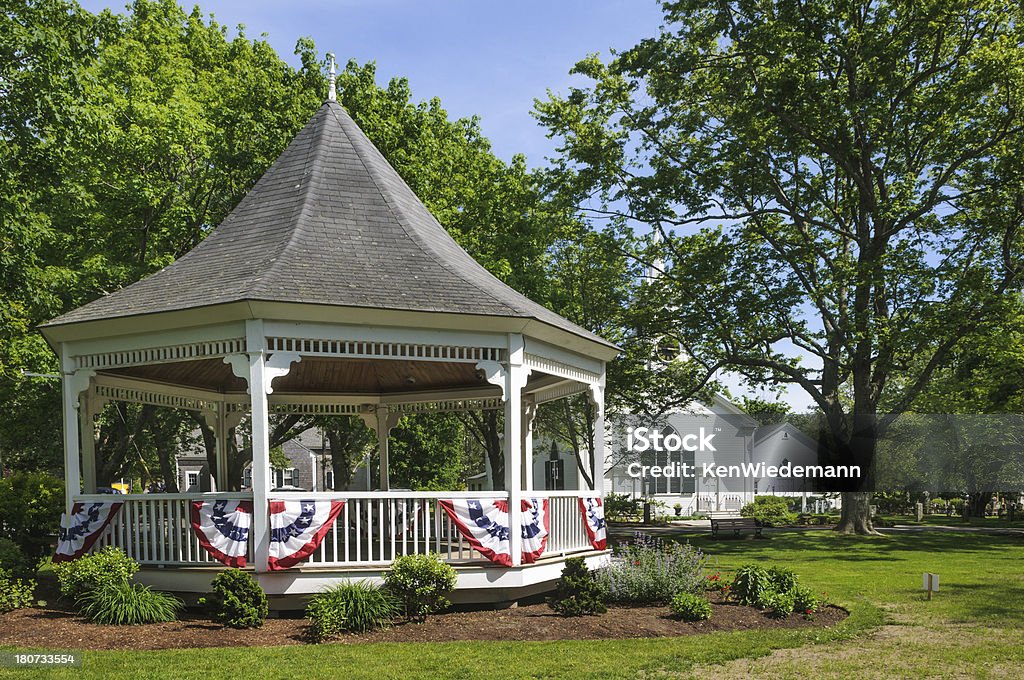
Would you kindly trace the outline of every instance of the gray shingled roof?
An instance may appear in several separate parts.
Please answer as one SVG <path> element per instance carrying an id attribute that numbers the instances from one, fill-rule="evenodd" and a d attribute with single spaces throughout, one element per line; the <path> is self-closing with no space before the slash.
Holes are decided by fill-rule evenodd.
<path id="1" fill-rule="evenodd" d="M 454 241 L 338 103 L 327 101 L 228 217 L 197 247 L 164 269 L 144 279 L 45 323 L 50 326 L 170 311 L 247 300 L 306 303 L 420 311 L 479 314 L 535 319 L 605 345 L 610 344 L 515 291 L 487 272 Z"/>

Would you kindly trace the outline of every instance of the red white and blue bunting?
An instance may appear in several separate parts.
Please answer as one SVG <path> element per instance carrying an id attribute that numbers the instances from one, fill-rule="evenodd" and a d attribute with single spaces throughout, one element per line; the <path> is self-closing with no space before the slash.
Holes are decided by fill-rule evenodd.
<path id="1" fill-rule="evenodd" d="M 226 500 L 196 501 L 191 504 L 191 524 L 200 544 L 212 557 L 229 567 L 242 568 L 246 565 L 246 559 L 253 507 L 252 501 Z"/>
<path id="2" fill-rule="evenodd" d="M 599 551 L 607 548 L 607 530 L 602 499 L 598 497 L 582 497 L 578 499 L 585 528 L 592 546 Z"/>
<path id="3" fill-rule="evenodd" d="M 456 499 L 439 501 L 440 505 L 472 547 L 493 563 L 505 566 L 512 566 L 508 501 L 496 499 Z M 522 562 L 528 564 L 534 562 L 544 551 L 549 530 L 548 500 L 523 499 L 521 503 L 522 513 Z"/>
<path id="4" fill-rule="evenodd" d="M 122 502 L 105 502 L 73 503 L 71 518 L 65 512 L 60 520 L 59 538 L 53 561 L 58 562 L 71 561 L 81 556 L 89 550 L 122 506 Z"/>
<path id="5" fill-rule="evenodd" d="M 298 501 L 269 501 L 270 521 L 270 544 L 268 566 L 270 570 L 283 570 L 294 566 L 312 554 L 319 546 L 344 506 L 344 501 L 323 501 L 302 500 Z"/>

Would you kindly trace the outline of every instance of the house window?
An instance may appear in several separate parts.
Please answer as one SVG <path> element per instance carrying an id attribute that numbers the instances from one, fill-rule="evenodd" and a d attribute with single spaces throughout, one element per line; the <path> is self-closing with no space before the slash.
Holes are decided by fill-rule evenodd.
<path id="1" fill-rule="evenodd" d="M 327 470 L 325 478 L 325 485 L 326 489 L 333 490 L 334 488 L 334 475 L 333 470 Z"/>
<path id="2" fill-rule="evenodd" d="M 243 487 L 252 488 L 252 468 L 245 468 L 243 475 Z"/>
<path id="3" fill-rule="evenodd" d="M 186 490 L 191 489 L 199 485 L 199 471 L 186 471 Z"/>
<path id="4" fill-rule="evenodd" d="M 281 470 L 274 470 L 275 487 L 294 486 L 298 486 L 298 472 L 296 468 L 288 468 Z"/>
<path id="5" fill-rule="evenodd" d="M 660 476 L 656 478 L 652 476 L 644 480 L 649 495 L 660 494 L 694 494 L 696 481 L 694 476 L 680 477 L 679 473 L 683 464 L 689 466 L 688 470 L 692 473 L 695 460 L 695 451 L 648 451 L 641 455 L 641 464 L 647 466 L 659 466 L 663 469 L 670 468 L 674 472 L 672 477 Z"/>

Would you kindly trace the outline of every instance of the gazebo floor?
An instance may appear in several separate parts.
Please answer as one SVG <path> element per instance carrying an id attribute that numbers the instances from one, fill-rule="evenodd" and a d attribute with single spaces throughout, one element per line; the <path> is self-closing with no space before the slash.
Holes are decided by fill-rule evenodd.
<path id="1" fill-rule="evenodd" d="M 560 576 L 565 560 L 570 557 L 584 557 L 589 568 L 598 568 L 607 562 L 610 551 L 590 551 L 546 556 L 534 563 L 515 567 L 504 567 L 482 560 L 453 563 L 458 579 L 456 590 L 448 597 L 456 604 L 480 604 L 501 605 L 551 590 Z M 285 610 L 302 608 L 308 596 L 340 582 L 367 580 L 374 583 L 382 583 L 388 563 L 373 565 L 331 566 L 305 566 L 284 571 L 254 574 L 269 597 L 272 609 Z M 138 581 L 155 588 L 177 593 L 190 603 L 209 590 L 211 580 L 224 569 L 219 565 L 189 566 L 143 567 L 137 575 Z"/>

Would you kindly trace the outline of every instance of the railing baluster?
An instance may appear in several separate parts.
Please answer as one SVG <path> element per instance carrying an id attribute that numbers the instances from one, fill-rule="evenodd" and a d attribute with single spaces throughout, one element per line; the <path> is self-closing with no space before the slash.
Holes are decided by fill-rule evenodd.
<path id="1" fill-rule="evenodd" d="M 387 561 L 385 554 L 385 503 L 384 499 L 378 499 L 378 515 L 379 519 L 378 544 L 379 558 L 381 562 Z"/>
<path id="2" fill-rule="evenodd" d="M 356 550 L 355 561 L 357 562 L 361 561 L 361 499 L 359 499 L 355 515 L 356 525 Z"/>

